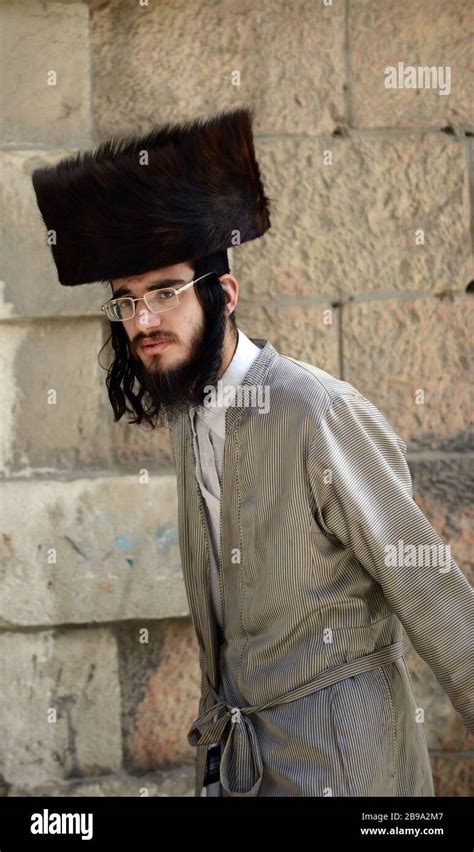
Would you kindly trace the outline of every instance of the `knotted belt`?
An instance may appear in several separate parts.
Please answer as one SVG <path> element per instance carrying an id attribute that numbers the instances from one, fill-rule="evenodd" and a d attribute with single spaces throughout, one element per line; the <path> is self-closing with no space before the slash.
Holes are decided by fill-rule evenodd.
<path id="1" fill-rule="evenodd" d="M 404 655 L 403 641 L 399 641 L 363 657 L 324 671 L 308 682 L 277 698 L 256 706 L 234 707 L 221 699 L 208 679 L 207 683 L 217 703 L 201 714 L 190 727 L 187 737 L 190 745 L 200 746 L 221 742 L 220 783 L 228 795 L 234 797 L 257 797 L 263 774 L 263 763 L 257 737 L 250 715 L 278 705 L 291 702 L 344 679 L 381 666 Z M 232 787 L 231 778 L 236 779 L 235 788 Z"/>

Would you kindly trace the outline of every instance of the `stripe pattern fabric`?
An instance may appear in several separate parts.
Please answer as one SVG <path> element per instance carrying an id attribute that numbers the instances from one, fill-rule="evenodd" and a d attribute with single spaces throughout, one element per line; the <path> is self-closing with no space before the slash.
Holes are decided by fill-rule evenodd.
<path id="1" fill-rule="evenodd" d="M 221 499 L 221 539 L 219 573 L 223 628 L 214 619 L 210 593 L 209 550 L 202 498 L 197 481 L 189 416 L 182 414 L 169 422 L 177 479 L 179 541 L 186 593 L 199 647 L 201 694 L 196 719 L 189 729 L 188 740 L 196 749 L 195 795 L 199 797 L 208 764 L 208 745 L 221 740 L 220 776 L 221 796 L 434 796 L 422 708 L 418 704 L 403 654 L 364 671 L 357 668 L 367 657 L 402 643 L 402 624 L 416 651 L 427 662 L 470 731 L 474 731 L 474 592 L 449 552 L 441 568 L 425 555 L 443 547 L 442 540 L 413 499 L 405 445 L 378 409 L 351 385 L 314 366 L 278 353 L 269 340 L 252 339 L 262 350 L 241 384 L 250 393 L 227 408 Z M 357 672 L 285 703 L 274 701 L 348 663 Z M 256 403 L 250 392 L 257 387 L 269 394 L 267 411 Z M 423 544 L 428 549 L 413 565 L 413 556 Z M 216 707 L 223 731 L 216 737 Z M 244 710 L 267 704 L 266 708 L 250 714 Z"/>
<path id="2" fill-rule="evenodd" d="M 325 689 L 332 684 L 381 666 L 402 656 L 403 646 L 401 642 L 391 645 L 357 660 L 322 672 L 311 681 L 283 695 L 257 707 L 231 707 L 220 699 L 213 689 L 211 684 L 207 684 L 218 703 L 203 714 L 194 724 L 189 733 L 189 741 L 194 745 L 209 744 L 210 740 L 218 739 L 221 744 L 222 754 L 220 777 L 222 788 L 228 796 L 241 797 L 257 796 L 262 779 L 263 765 L 258 740 L 250 716 L 275 706 L 297 700 L 319 689 Z M 237 786 L 231 787 L 232 780 L 238 778 Z M 229 731 L 229 719 L 232 723 Z"/>

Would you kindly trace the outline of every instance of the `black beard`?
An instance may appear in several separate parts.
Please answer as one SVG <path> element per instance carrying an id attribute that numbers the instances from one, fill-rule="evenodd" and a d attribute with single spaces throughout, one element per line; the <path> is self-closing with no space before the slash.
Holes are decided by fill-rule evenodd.
<path id="1" fill-rule="evenodd" d="M 214 325 L 213 332 L 209 333 L 208 323 L 205 322 L 202 329 L 194 334 L 190 342 L 191 352 L 182 366 L 166 370 L 154 368 L 149 369 L 142 361 L 131 354 L 130 356 L 135 362 L 139 378 L 157 409 L 170 421 L 189 411 L 190 406 L 203 405 L 204 395 L 211 386 L 217 389 L 217 376 L 222 363 L 222 354 L 226 324 L 226 316 L 223 311 L 217 326 Z"/>

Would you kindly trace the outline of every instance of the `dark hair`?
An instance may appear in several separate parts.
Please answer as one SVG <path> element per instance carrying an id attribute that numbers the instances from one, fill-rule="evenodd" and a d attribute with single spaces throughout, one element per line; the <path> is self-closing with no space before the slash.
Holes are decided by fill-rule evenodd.
<path id="1" fill-rule="evenodd" d="M 100 366 L 107 371 L 106 384 L 115 422 L 119 421 L 125 413 L 135 415 L 127 421 L 132 424 L 139 424 L 143 421 L 153 428 L 160 424 L 161 404 L 151 396 L 141 378 L 139 365 L 130 356 L 130 341 L 122 322 L 110 322 L 110 336 L 101 348 L 99 355 L 110 342 L 115 356 L 108 367 Z M 206 351 L 199 391 L 206 386 L 216 382 L 221 363 L 222 346 L 226 327 L 224 310 L 226 299 L 222 286 L 216 286 L 219 280 L 219 274 L 211 274 L 197 283 L 193 289 L 204 311 Z M 233 338 L 238 338 L 235 310 L 227 317 Z M 204 275 L 197 261 L 188 261 L 195 275 L 197 270 Z"/>

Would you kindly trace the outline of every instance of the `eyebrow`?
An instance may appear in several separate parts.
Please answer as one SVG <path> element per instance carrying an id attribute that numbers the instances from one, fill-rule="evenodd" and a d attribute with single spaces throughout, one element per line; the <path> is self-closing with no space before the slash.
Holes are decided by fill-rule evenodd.
<path id="1" fill-rule="evenodd" d="M 152 290 L 161 289 L 168 286 L 176 284 L 184 284 L 186 283 L 184 279 L 169 278 L 158 281 L 153 282 L 149 284 L 146 288 L 146 293 Z M 114 292 L 112 297 L 116 298 L 127 295 L 132 295 L 132 291 L 128 288 L 126 286 L 122 286 Z M 112 283 L 110 282 L 110 283 L 112 287 Z"/>

